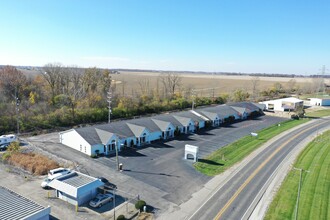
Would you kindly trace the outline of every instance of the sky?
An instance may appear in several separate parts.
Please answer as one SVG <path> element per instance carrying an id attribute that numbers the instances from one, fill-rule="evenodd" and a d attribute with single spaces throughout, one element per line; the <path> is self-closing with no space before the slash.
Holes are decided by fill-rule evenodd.
<path id="1" fill-rule="evenodd" d="M 330 0 L 324 0 L 0 0 L 0 65 L 44 66 L 49 63 L 60 63 L 64 65 L 86 67 L 140 69 L 161 70 L 223 72 L 301 74 L 319 74 L 323 65 L 330 68 Z"/>

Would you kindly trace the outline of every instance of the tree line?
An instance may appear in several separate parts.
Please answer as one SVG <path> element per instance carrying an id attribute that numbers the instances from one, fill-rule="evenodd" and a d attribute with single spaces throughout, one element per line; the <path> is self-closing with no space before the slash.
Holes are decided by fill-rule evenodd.
<path id="1" fill-rule="evenodd" d="M 12 66 L 4 66 L 0 68 L 0 134 L 11 132 L 17 132 L 17 128 L 21 132 L 38 132 L 44 129 L 57 129 L 91 123 L 106 122 L 108 118 L 109 106 L 111 100 L 112 119 L 127 118 L 142 115 L 189 108 L 194 104 L 198 106 L 214 104 L 222 104 L 228 101 L 258 101 L 266 98 L 285 97 L 288 93 L 301 92 L 294 79 L 289 82 L 289 89 L 285 89 L 281 83 L 275 83 L 273 87 L 263 91 L 259 91 L 260 79 L 256 76 L 251 78 L 252 91 L 248 92 L 243 89 L 238 89 L 229 94 L 214 94 L 208 97 L 198 95 L 195 88 L 191 87 L 183 88 L 182 79 L 179 74 L 171 72 L 164 72 L 159 75 L 156 85 L 151 85 L 147 77 L 137 82 L 139 89 L 132 90 L 132 94 L 124 93 L 125 82 L 121 82 L 123 91 L 119 92 L 116 81 L 112 79 L 111 72 L 107 69 L 100 69 L 96 67 L 86 68 L 80 68 L 76 66 L 64 66 L 59 63 L 49 63 L 42 67 L 36 75 L 23 74 L 20 70 Z M 322 82 L 317 82 L 316 86 L 320 91 Z"/>

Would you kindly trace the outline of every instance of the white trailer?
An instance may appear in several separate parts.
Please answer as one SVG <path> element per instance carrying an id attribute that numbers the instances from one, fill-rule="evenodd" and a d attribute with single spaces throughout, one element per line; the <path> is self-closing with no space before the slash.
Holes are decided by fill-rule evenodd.
<path id="1" fill-rule="evenodd" d="M 6 146 L 10 144 L 12 142 L 17 141 L 17 136 L 13 134 L 8 134 L 10 135 L 1 135 L 0 138 L 0 146 Z"/>

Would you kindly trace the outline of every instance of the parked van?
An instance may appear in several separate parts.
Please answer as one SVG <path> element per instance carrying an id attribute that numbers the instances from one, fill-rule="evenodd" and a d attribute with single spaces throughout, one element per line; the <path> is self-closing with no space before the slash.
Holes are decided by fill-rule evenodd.
<path id="1" fill-rule="evenodd" d="M 0 138 L 0 146 L 7 146 L 12 142 L 17 141 L 17 136 L 13 134 L 8 134 L 10 135 L 1 135 Z"/>

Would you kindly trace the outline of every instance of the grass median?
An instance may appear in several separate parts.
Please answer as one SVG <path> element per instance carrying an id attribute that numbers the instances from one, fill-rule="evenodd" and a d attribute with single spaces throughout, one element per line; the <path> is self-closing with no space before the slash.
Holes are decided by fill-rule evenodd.
<path id="1" fill-rule="evenodd" d="M 213 176 L 221 173 L 236 163 L 240 161 L 256 149 L 269 140 L 280 133 L 296 126 L 306 122 L 310 120 L 306 119 L 301 119 L 299 120 L 290 120 L 280 123 L 280 126 L 277 124 L 262 130 L 258 132 L 258 137 L 247 136 L 242 138 L 237 141 L 217 150 L 205 158 L 199 159 L 197 163 L 194 164 L 194 167 L 200 172 L 204 174 L 209 176 Z"/>
<path id="2" fill-rule="evenodd" d="M 299 156 L 294 165 L 295 168 L 303 169 L 298 210 L 298 216 L 295 215 L 299 183 L 300 179 L 300 170 L 293 170 L 289 173 L 275 197 L 266 215 L 265 219 L 269 220 L 276 219 L 329 219 L 330 211 L 330 202 L 329 198 L 330 192 L 330 144 L 330 131 L 327 132 L 313 140 Z"/>

